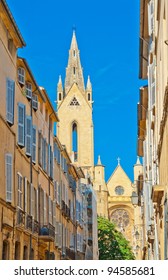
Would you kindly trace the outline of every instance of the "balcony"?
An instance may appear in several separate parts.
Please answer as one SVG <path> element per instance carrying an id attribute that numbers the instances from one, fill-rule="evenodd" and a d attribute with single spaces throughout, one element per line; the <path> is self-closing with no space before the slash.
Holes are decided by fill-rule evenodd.
<path id="1" fill-rule="evenodd" d="M 22 210 L 18 208 L 17 211 L 17 225 L 20 226 L 24 227 L 25 223 L 25 212 Z"/>
<path id="2" fill-rule="evenodd" d="M 66 257 L 71 260 L 75 260 L 75 251 L 72 250 L 68 248 L 66 248 Z"/>
<path id="3" fill-rule="evenodd" d="M 162 198 L 164 195 L 164 186 L 160 185 L 153 185 L 152 190 L 152 195 L 151 193 L 152 199 L 152 200 L 154 203 L 158 203 L 159 206 L 161 203 Z"/>
<path id="4" fill-rule="evenodd" d="M 39 239 L 40 239 L 46 242 L 53 241 L 55 240 L 55 227 L 53 225 L 49 224 L 48 225 L 44 225 L 40 227 L 39 234 Z"/>
<path id="5" fill-rule="evenodd" d="M 35 220 L 34 219 L 33 229 L 33 233 L 38 234 L 39 234 L 39 223 Z"/>
<path id="6" fill-rule="evenodd" d="M 32 231 L 33 227 L 33 217 L 31 215 L 27 214 L 26 217 L 26 229 L 27 229 L 31 231 Z"/>

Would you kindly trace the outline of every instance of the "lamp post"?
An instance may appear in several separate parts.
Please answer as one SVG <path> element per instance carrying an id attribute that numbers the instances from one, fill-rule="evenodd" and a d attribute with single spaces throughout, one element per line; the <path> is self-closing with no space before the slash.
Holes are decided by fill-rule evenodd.
<path id="1" fill-rule="evenodd" d="M 136 206 L 138 205 L 138 194 L 134 191 L 132 192 L 131 201 L 134 206 Z"/>

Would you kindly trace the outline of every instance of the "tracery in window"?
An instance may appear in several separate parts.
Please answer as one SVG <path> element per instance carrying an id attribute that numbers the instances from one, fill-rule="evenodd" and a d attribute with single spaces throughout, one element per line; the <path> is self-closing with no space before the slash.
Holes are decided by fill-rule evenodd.
<path id="1" fill-rule="evenodd" d="M 73 97 L 73 98 L 70 103 L 70 106 L 79 106 L 80 105 L 76 97 Z"/>

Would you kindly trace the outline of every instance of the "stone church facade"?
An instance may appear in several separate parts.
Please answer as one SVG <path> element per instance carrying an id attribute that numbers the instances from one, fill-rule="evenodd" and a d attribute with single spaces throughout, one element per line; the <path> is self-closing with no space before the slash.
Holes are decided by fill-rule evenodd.
<path id="1" fill-rule="evenodd" d="M 57 109 L 59 121 L 57 125 L 57 135 L 61 142 L 65 145 L 73 163 L 77 166 L 81 166 L 84 171 L 85 175 L 89 177 L 92 183 L 97 202 L 97 215 L 102 216 L 114 222 L 118 228 L 130 242 L 134 250 L 137 245 L 137 241 L 135 239 L 135 232 L 137 232 L 137 227 L 140 227 L 141 223 L 139 219 L 139 208 L 132 204 L 131 196 L 134 191 L 136 194 L 136 181 L 138 180 L 138 176 L 142 173 L 142 166 L 138 158 L 134 168 L 134 182 L 131 181 L 121 166 L 119 162 L 116 168 L 107 182 L 105 180 L 105 168 L 102 164 L 99 156 L 97 164 L 94 166 L 94 149 L 92 107 L 93 102 L 92 97 L 92 87 L 89 75 L 85 89 L 83 71 L 81 64 L 79 51 L 75 32 L 73 32 L 69 53 L 68 64 L 66 70 L 65 80 L 64 85 L 60 75 L 57 87 Z M 136 258 L 140 258 L 139 253 L 138 253 Z"/>

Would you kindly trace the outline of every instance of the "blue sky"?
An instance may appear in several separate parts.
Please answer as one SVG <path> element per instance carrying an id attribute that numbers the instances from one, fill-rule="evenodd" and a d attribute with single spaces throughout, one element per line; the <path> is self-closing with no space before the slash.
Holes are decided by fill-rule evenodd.
<path id="1" fill-rule="evenodd" d="M 117 164 L 117 158 L 121 157 L 121 164 L 131 179 L 133 179 L 133 166 L 136 160 L 137 120 L 137 104 L 139 96 L 139 88 L 143 83 L 138 79 L 139 69 L 139 1 L 132 0 L 128 1 L 124 0 L 117 1 L 111 0 L 98 1 L 94 0 L 50 0 L 46 1 L 34 0 L 6 0 L 9 6 L 24 39 L 25 39 L 27 46 L 19 51 L 19 55 L 26 58 L 37 82 L 41 86 L 45 87 L 54 106 L 56 98 L 56 89 L 59 75 L 61 74 L 64 80 L 65 74 L 65 70 L 68 60 L 68 53 L 72 36 L 72 27 L 76 26 L 76 35 L 80 52 L 80 57 L 84 72 L 85 83 L 88 75 L 90 75 L 93 91 L 94 106 L 93 107 L 94 131 L 95 163 L 100 153 L 102 162 L 106 167 L 106 179 L 108 179 L 115 168 Z"/>

